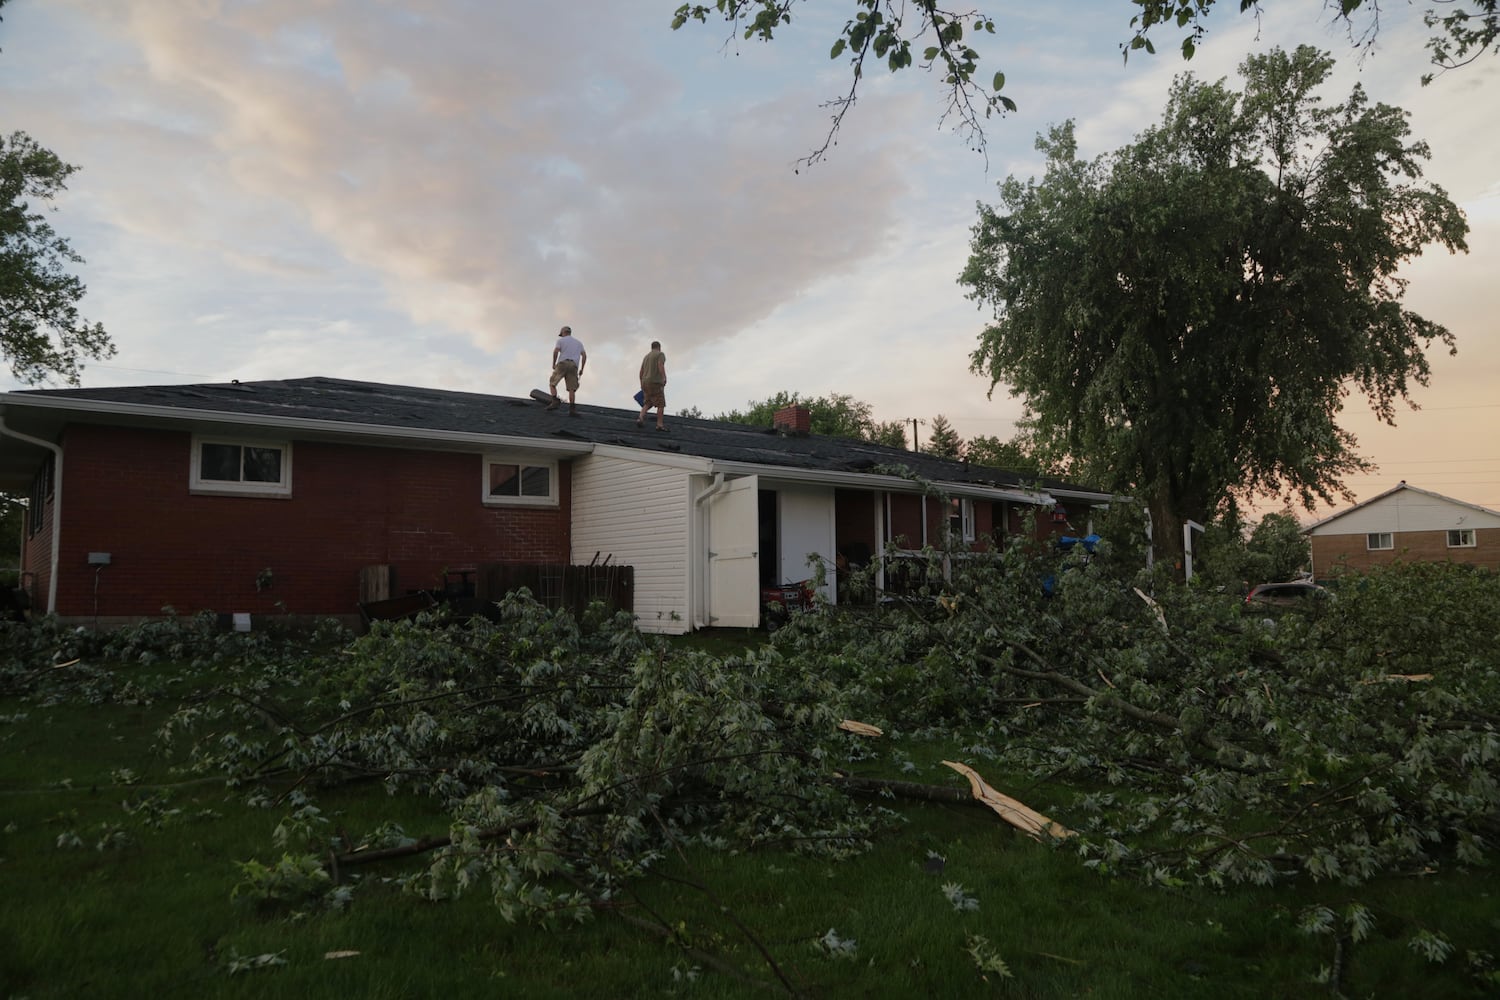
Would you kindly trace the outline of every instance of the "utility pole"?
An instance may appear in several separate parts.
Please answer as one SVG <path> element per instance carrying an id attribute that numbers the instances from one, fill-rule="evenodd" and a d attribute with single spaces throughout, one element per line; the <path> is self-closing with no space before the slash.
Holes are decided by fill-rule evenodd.
<path id="1" fill-rule="evenodd" d="M 926 423 L 916 418 L 910 418 L 913 428 L 913 441 L 912 450 L 915 452 L 920 452 L 920 447 L 918 427 L 919 423 Z"/>

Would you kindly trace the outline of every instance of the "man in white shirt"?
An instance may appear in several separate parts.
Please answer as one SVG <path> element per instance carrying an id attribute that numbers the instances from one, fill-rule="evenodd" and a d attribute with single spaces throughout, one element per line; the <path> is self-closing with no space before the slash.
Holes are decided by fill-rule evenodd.
<path id="1" fill-rule="evenodd" d="M 560 329 L 552 357 L 553 370 L 549 383 L 552 399 L 547 408 L 552 411 L 561 405 L 557 387 L 560 381 L 565 382 L 568 392 L 570 416 L 578 416 L 575 401 L 575 394 L 586 363 L 587 355 L 582 343 L 572 336 L 571 327 L 565 325 Z"/>

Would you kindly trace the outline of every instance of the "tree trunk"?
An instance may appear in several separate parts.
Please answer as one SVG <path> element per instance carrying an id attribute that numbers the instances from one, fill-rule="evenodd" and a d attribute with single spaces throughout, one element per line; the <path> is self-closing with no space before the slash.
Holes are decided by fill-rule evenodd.
<path id="1" fill-rule="evenodd" d="M 1183 522 L 1167 497 L 1158 493 L 1148 498 L 1147 505 L 1151 520 L 1153 553 L 1158 562 L 1166 562 L 1175 567 L 1180 577 L 1183 567 L 1184 550 L 1182 531 Z"/>

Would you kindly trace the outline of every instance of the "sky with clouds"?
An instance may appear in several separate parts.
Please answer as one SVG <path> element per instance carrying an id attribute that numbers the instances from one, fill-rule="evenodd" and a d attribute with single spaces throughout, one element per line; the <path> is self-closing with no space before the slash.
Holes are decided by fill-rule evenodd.
<path id="1" fill-rule="evenodd" d="M 1245 54 L 1310 41 L 1340 59 L 1330 100 L 1360 83 L 1374 99 L 1402 106 L 1433 153 L 1426 174 L 1466 210 L 1471 228 L 1467 257 L 1433 252 L 1408 267 L 1408 305 L 1456 333 L 1459 355 L 1433 351 L 1433 384 L 1387 429 L 1355 398 L 1343 418 L 1381 470 L 1349 481 L 1362 500 L 1405 480 L 1468 501 L 1500 509 L 1500 352 L 1493 285 L 1500 245 L 1500 133 L 1490 121 L 1500 68 L 1494 56 L 1420 87 L 1426 66 L 1419 7 L 1383 9 L 1376 47 L 1361 59 L 1318 0 L 1271 5 L 1258 20 L 1223 2 L 1191 64 L 1179 59 L 1172 31 L 1156 36 L 1159 54 L 1120 58 L 1133 8 L 1126 0 L 991 5 L 998 33 L 981 41 L 985 76 L 1001 68 L 1019 112 L 989 122 L 984 155 L 938 122 L 946 104 L 940 83 L 917 70 L 871 73 L 824 162 L 798 166 L 827 133 L 829 101 L 848 88 L 847 63 L 827 56 L 852 3 L 811 0 L 774 44 L 729 39 L 724 24 L 669 29 L 676 0 L 403 0 L 10 0 L 0 24 L 0 129 L 22 130 L 79 168 L 51 221 L 86 259 L 84 314 L 108 328 L 119 354 L 86 367 L 85 386 L 328 376 L 521 396 L 545 384 L 557 326 L 569 322 L 590 353 L 580 401 L 628 408 L 640 355 L 658 338 L 669 356 L 669 404 L 715 414 L 785 390 L 854 395 L 884 420 L 948 418 L 962 436 L 1010 436 L 1021 405 L 967 369 L 986 316 L 958 285 L 978 202 L 994 203 L 998 181 L 1042 172 L 1033 138 L 1053 123 L 1074 119 L 1083 156 L 1108 153 L 1157 120 L 1174 74 L 1231 79 Z M 23 388 L 5 372 L 0 390 Z"/>

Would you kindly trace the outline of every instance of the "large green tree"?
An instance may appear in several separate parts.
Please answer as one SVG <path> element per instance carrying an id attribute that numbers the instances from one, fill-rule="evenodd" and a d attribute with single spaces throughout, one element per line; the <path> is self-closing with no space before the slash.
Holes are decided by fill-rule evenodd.
<path id="1" fill-rule="evenodd" d="M 78 385 L 82 359 L 110 357 L 115 351 L 102 325 L 81 319 L 76 306 L 86 290 L 80 279 L 68 271 L 69 266 L 83 262 L 67 241 L 52 229 L 37 203 L 47 203 L 65 188 L 66 179 L 76 170 L 23 132 L 14 132 L 7 138 L 0 135 L 0 349 L 18 380 L 32 384 L 55 378 Z"/>
<path id="2" fill-rule="evenodd" d="M 845 394 L 833 394 L 822 397 L 808 397 L 784 390 L 763 401 L 748 403 L 745 410 L 735 410 L 715 415 L 714 419 L 768 427 L 773 423 L 774 414 L 784 407 L 797 404 L 807 407 L 810 412 L 811 431 L 818 434 L 862 439 L 895 447 L 906 447 L 904 426 L 900 421 L 882 422 L 874 419 L 871 405 Z"/>
<path id="3" fill-rule="evenodd" d="M 1248 536 L 1247 547 L 1251 557 L 1250 566 L 1259 571 L 1260 578 L 1254 582 L 1289 580 L 1310 567 L 1311 549 L 1309 540 L 1302 532 L 1302 527 L 1295 511 L 1289 508 L 1282 511 L 1266 513 Z"/>
<path id="4" fill-rule="evenodd" d="M 1018 435 L 1006 441 L 992 435 L 977 435 L 966 444 L 964 450 L 965 458 L 973 465 L 986 466 L 1024 474 L 1037 475 L 1046 474 L 1029 441 L 1022 435 Z"/>
<path id="5" fill-rule="evenodd" d="M 979 68 L 986 36 L 1006 35 L 1006 15 L 967 8 L 951 9 L 938 0 L 841 0 L 849 17 L 831 42 L 830 59 L 846 59 L 851 69 L 847 91 L 825 103 L 833 111 L 826 140 L 803 161 L 818 162 L 832 145 L 847 112 L 854 106 L 865 72 L 883 65 L 890 73 L 916 66 L 936 74 L 949 102 L 941 120 L 951 123 L 977 150 L 985 147 L 983 123 L 993 114 L 1017 109 L 1014 101 L 1003 93 L 1007 75 L 1000 69 Z M 1500 51 L 1500 0 L 1432 0 L 1423 17 L 1431 33 L 1426 43 L 1435 67 L 1444 71 L 1471 62 L 1487 52 Z M 672 28 L 713 19 L 727 22 L 731 39 L 771 41 L 790 26 L 802 0 L 715 0 L 711 3 L 683 3 L 675 9 Z M 1122 34 L 1125 30 L 1124 11 L 1136 9 L 1128 23 L 1133 35 L 1120 45 L 1126 55 L 1135 50 L 1155 52 L 1151 34 L 1171 26 L 1187 30 L 1181 41 L 1182 56 L 1190 60 L 1205 32 L 1204 19 L 1218 0 L 1133 0 L 1120 6 Z M 1352 45 L 1363 50 L 1374 45 L 1381 24 L 1378 0 L 1321 0 L 1324 10 L 1347 26 Z M 1239 12 L 1261 14 L 1258 0 L 1239 0 Z M 1029 11 L 1010 18 L 1034 16 Z"/>
<path id="6" fill-rule="evenodd" d="M 1000 208 L 981 207 L 963 282 L 996 312 L 971 358 L 974 369 L 1023 397 L 1043 456 L 1080 456 L 1097 484 L 1149 502 L 1159 552 L 1180 552 L 1183 519 L 1207 522 L 1230 496 L 1291 495 L 1307 506 L 1346 495 L 1344 476 L 1368 468 L 1336 418 L 1351 390 L 1359 390 L 1387 423 L 1412 383 L 1426 385 L 1430 371 L 1424 352 L 1434 340 L 1453 348 L 1450 331 L 1403 307 L 1399 267 L 1429 244 L 1464 250 L 1464 216 L 1439 187 L 1419 181 L 1428 147 L 1412 140 L 1403 110 L 1369 102 L 1360 88 L 1332 107 L 1317 96 L 1334 63 L 1324 53 L 1306 47 L 1245 60 L 1243 93 L 1185 76 L 1176 80 L 1162 121 L 1119 150 L 1090 162 L 1079 159 L 1071 123 L 1055 128 L 1037 143 L 1048 159 L 1044 179 L 1002 183 Z"/>
<path id="7" fill-rule="evenodd" d="M 927 453 L 941 458 L 957 460 L 963 457 L 964 442 L 944 415 L 940 414 L 933 419 L 925 449 Z"/>

